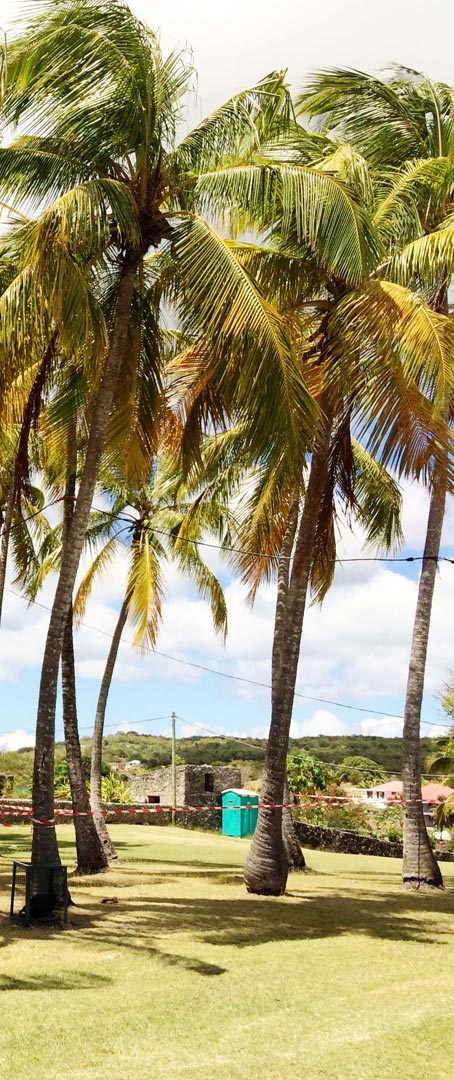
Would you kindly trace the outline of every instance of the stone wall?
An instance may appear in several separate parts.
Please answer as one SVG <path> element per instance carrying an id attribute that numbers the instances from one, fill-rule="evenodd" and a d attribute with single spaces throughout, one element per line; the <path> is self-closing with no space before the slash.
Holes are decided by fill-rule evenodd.
<path id="1" fill-rule="evenodd" d="M 342 830 L 310 825 L 303 822 L 295 822 L 295 829 L 303 849 L 317 849 L 352 854 L 361 854 L 402 858 L 402 844 L 360 835 L 352 831 Z M 171 812 L 156 812 L 146 809 L 143 802 L 125 805 L 104 803 L 105 819 L 107 824 L 117 823 L 162 826 L 171 824 L 172 818 Z M 211 831 L 220 831 L 222 826 L 222 813 L 220 808 L 214 811 L 203 810 L 190 812 L 180 811 L 175 812 L 175 824 L 185 829 L 203 829 Z M 0 823 L 15 825 L 22 824 L 31 826 L 30 814 L 18 811 L 12 814 L 2 814 L 2 808 L 8 809 L 10 805 L 23 807 L 25 811 L 32 806 L 31 800 L 0 799 Z M 435 851 L 436 860 L 454 862 L 454 853 L 446 850 Z M 55 805 L 59 809 L 72 809 L 69 801 L 58 800 Z M 59 823 L 73 824 L 72 815 L 58 817 Z M 238 784 L 227 785 L 235 788 Z"/>
<path id="2" fill-rule="evenodd" d="M 295 829 L 299 840 L 303 848 L 326 850 L 351 854 L 362 854 L 402 858 L 403 851 L 401 843 L 360 835 L 352 831 L 312 825 L 302 822 L 295 822 Z M 454 853 L 447 851 L 435 851 L 435 857 L 441 861 L 454 861 Z"/>
<path id="3" fill-rule="evenodd" d="M 113 823 L 160 826 L 170 825 L 172 821 L 172 812 L 155 812 L 144 807 L 143 803 L 122 805 L 113 803 L 103 803 L 102 808 L 105 813 L 105 820 L 108 825 Z M 188 812 L 178 810 L 175 814 L 175 824 L 181 827 L 189 829 L 203 829 L 211 831 L 220 831 L 222 824 L 222 812 L 220 808 L 212 812 L 207 810 Z M 32 806 L 31 799 L 0 799 L 0 823 L 10 825 L 22 825 L 31 826 L 31 816 L 29 812 Z M 61 810 L 71 810 L 72 805 L 70 801 L 56 800 L 55 808 Z M 57 816 L 58 824 L 73 824 L 72 814 Z"/>
<path id="4" fill-rule="evenodd" d="M 203 765 L 182 765 L 176 767 L 176 805 L 209 805 L 213 803 L 220 804 L 222 791 L 228 788 L 236 788 L 241 786 L 241 772 L 238 768 Z M 172 805 L 173 799 L 172 767 L 165 767 L 154 770 L 150 773 L 133 777 L 130 782 L 131 796 L 134 801 L 149 804 Z"/>

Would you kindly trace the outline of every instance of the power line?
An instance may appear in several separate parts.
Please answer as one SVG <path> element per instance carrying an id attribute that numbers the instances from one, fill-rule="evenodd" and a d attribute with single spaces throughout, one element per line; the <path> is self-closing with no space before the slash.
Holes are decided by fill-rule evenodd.
<path id="1" fill-rule="evenodd" d="M 58 504 L 60 502 L 64 500 L 65 496 L 61 496 L 46 504 L 41 508 L 37 510 L 26 518 L 21 518 L 20 521 L 12 523 L 5 531 L 8 535 L 16 529 L 20 528 L 25 524 L 42 514 L 47 510 Z"/>
<path id="2" fill-rule="evenodd" d="M 141 650 L 182 665 L 233 681 L 255 686 L 266 689 L 272 689 L 271 685 L 257 680 L 253 680 L 216 669 L 193 661 L 189 661 L 155 649 L 142 643 Z M 386 717 L 390 716 L 389 710 L 380 710 L 338 701 L 300 693 L 295 691 L 294 696 L 300 699 L 333 706 L 370 715 Z M 113 635 L 96 626 L 82 622 L 78 625 L 104 636 L 111 641 Z M 32 603 L 49 612 L 53 609 L 35 599 L 27 599 L 27 603 Z M 438 727 L 442 726 L 448 728 L 453 725 L 421 720 L 422 724 Z M 7 587 L 6 591 L 20 599 L 24 599 L 21 594 Z M 134 642 L 122 637 L 121 644 L 134 647 Z M 406 719 L 403 714 L 392 713 L 392 718 L 399 719 Z"/>
<path id="3" fill-rule="evenodd" d="M 270 561 L 280 559 L 290 562 L 293 560 L 293 555 L 285 556 L 278 553 L 259 552 L 247 549 L 242 549 L 232 546 L 215 544 L 211 542 L 178 535 L 155 527 L 151 524 L 151 530 L 157 535 L 164 536 L 170 539 L 177 539 L 179 543 L 187 543 L 212 549 L 222 553 L 233 553 L 258 558 L 266 559 Z M 341 565 L 348 563 L 410 563 L 427 561 L 446 562 L 454 565 L 454 559 L 439 554 L 401 556 L 335 557 L 326 561 Z M 98 513 L 128 522 L 131 529 L 141 520 L 124 514 L 92 507 Z"/>
<path id="4" fill-rule="evenodd" d="M 157 535 L 164 536 L 170 539 L 176 539 L 180 542 L 208 548 L 223 553 L 239 554 L 253 558 L 259 558 L 271 561 L 280 559 L 291 562 L 294 555 L 286 556 L 279 553 L 273 554 L 217 544 L 207 541 L 185 537 L 177 537 L 171 532 L 152 527 L 152 531 Z M 383 556 L 335 557 L 326 561 L 339 565 L 362 563 L 391 563 L 408 564 L 427 561 L 444 562 L 454 565 L 454 558 L 441 555 L 422 555 L 400 556 Z M 65 500 L 66 496 L 61 496 L 37 510 L 32 514 L 11 525 L 7 531 L 9 535 L 13 530 L 18 529 L 50 508 Z M 92 510 L 118 520 L 126 521 L 131 529 L 136 525 L 138 520 L 124 514 L 117 514 L 113 511 L 103 510 L 93 506 Z M 126 527 L 116 534 L 115 539 L 122 531 L 127 531 Z"/>
<path id="5" fill-rule="evenodd" d="M 189 721 L 177 715 L 177 719 L 181 722 L 205 732 L 215 737 L 225 739 L 236 742 L 249 748 L 261 751 L 262 747 L 251 743 L 241 737 L 237 737 L 208 728 L 204 725 Z M 320 758 L 323 764 L 330 768 L 339 769 L 344 768 L 343 763 L 326 761 Z M 368 766 L 354 766 L 359 771 L 367 771 Z M 443 774 L 431 774 L 435 779 L 441 777 Z M 394 778 L 397 774 L 393 772 L 392 775 L 388 770 L 384 770 Z M 298 738 L 304 739 L 305 735 Z M 263 741 L 267 742 L 266 737 Z"/>
<path id="6" fill-rule="evenodd" d="M 171 714 L 165 714 L 167 715 L 140 720 L 140 724 L 154 723 L 160 721 L 167 720 L 171 720 Z M 103 730 L 113 728 L 118 729 L 119 723 L 123 723 L 123 721 L 117 722 L 110 724 L 104 724 Z M 87 727 L 80 727 L 78 732 L 87 731 L 92 731 L 92 726 Z M 118 734 L 128 734 L 128 731 L 123 732 L 119 731 Z"/>

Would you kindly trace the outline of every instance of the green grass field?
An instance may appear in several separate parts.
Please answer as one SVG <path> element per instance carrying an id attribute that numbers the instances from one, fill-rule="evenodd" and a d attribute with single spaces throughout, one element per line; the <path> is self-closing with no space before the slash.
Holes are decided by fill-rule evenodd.
<path id="1" fill-rule="evenodd" d="M 118 825 L 111 828 L 123 861 L 121 867 L 95 878 L 71 878 L 71 892 L 78 907 L 70 909 L 69 928 L 27 928 L 8 922 L 11 867 L 5 859 L 27 858 L 31 836 L 27 827 L 1 831 L 0 884 L 2 1025 L 0 1068 L 2 1080 L 251 1080 L 448 1080 L 453 1076 L 452 1044 L 454 865 L 444 864 L 445 892 L 408 894 L 399 887 L 399 863 L 393 860 L 310 852 L 307 860 L 314 872 L 290 877 L 288 895 L 278 899 L 250 897 L 243 888 L 241 869 L 248 842 L 176 829 Z M 71 866 L 74 856 L 72 827 L 60 827 L 61 857 Z M 119 903 L 102 905 L 104 899 L 116 898 Z"/>

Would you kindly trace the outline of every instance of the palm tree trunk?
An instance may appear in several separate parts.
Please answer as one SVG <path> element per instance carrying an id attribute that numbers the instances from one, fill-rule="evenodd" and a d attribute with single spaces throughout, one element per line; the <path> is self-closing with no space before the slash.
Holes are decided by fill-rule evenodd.
<path id="1" fill-rule="evenodd" d="M 284 804 L 282 815 L 282 834 L 289 870 L 298 871 L 306 870 L 306 863 L 294 826 L 293 819 L 290 807 L 290 797 L 287 779 L 285 779 L 284 786 L 283 800 Z"/>
<path id="2" fill-rule="evenodd" d="M 125 598 L 121 608 L 108 655 L 98 698 L 93 735 L 91 763 L 90 798 L 94 821 L 106 858 L 110 861 L 117 858 L 117 853 L 112 842 L 103 816 L 101 812 L 101 786 L 102 748 L 103 734 L 107 701 L 121 638 L 128 614 L 128 603 Z"/>
<path id="3" fill-rule="evenodd" d="M 73 632 L 73 612 L 71 604 L 65 628 L 62 651 L 62 689 L 63 717 L 68 773 L 71 791 L 77 854 L 77 873 L 88 874 L 100 872 L 108 866 L 90 811 L 90 806 L 82 758 L 78 729 Z M 66 483 L 64 505 L 64 540 L 70 531 L 74 510 L 77 458 L 76 423 L 70 425 L 68 443 L 68 464 L 69 470 Z"/>
<path id="4" fill-rule="evenodd" d="M 443 887 L 443 880 L 439 867 L 431 849 L 424 820 L 421 798 L 420 723 L 430 622 L 445 508 L 447 484 L 445 466 L 435 463 L 425 544 L 414 623 L 407 685 L 403 737 L 403 796 L 405 804 L 403 846 L 403 884 L 409 888 L 418 888 L 423 885 Z"/>
<path id="5" fill-rule="evenodd" d="M 108 352 L 94 410 L 83 471 L 69 537 L 63 546 L 60 572 L 49 623 L 41 675 L 37 718 L 33 784 L 33 823 L 32 862 L 39 863 L 57 862 L 59 858 L 54 822 L 54 803 L 53 788 L 55 721 L 58 673 L 64 633 L 87 526 L 101 458 L 109 415 L 119 371 L 127 341 L 130 313 L 139 254 L 125 254 L 119 288 L 114 323 Z"/>
<path id="6" fill-rule="evenodd" d="M 295 499 L 290 509 L 288 521 L 280 555 L 278 571 L 278 590 L 276 610 L 276 625 L 278 625 L 284 613 L 284 600 L 288 593 L 290 562 L 298 523 L 299 507 L 299 500 Z M 296 834 L 290 807 L 288 805 L 283 807 L 282 816 L 282 838 L 286 854 L 289 869 L 300 870 L 305 868 L 305 859 Z M 286 774 L 284 779 L 283 804 L 290 804 L 290 796 Z M 275 641 L 273 644 L 272 668 L 277 671 L 279 659 L 278 654 L 274 652 Z"/>
<path id="7" fill-rule="evenodd" d="M 278 586 L 272 660 L 272 713 L 262 782 L 261 801 L 265 804 L 277 804 L 275 809 L 260 808 L 256 828 L 244 868 L 247 891 L 264 895 L 282 895 L 285 891 L 288 873 L 288 861 L 282 837 L 282 808 L 289 735 L 303 623 L 312 562 L 313 549 L 322 500 L 328 476 L 330 438 L 332 426 L 332 416 L 327 414 L 322 434 L 313 453 L 303 510 L 297 527 L 292 570 L 288 571 L 287 582 L 282 572 Z"/>
<path id="8" fill-rule="evenodd" d="M 86 784 L 78 731 L 76 698 L 72 607 L 67 617 L 62 652 L 62 680 L 63 714 L 67 762 L 73 809 L 77 856 L 77 874 L 91 874 L 100 872 L 108 866 L 108 862 L 99 839 L 90 809 L 90 803 Z"/>
<path id="9" fill-rule="evenodd" d="M 10 534 L 14 513 L 15 493 L 14 470 L 6 506 L 1 537 L 0 558 L 0 624 L 1 622 L 6 576 Z"/>

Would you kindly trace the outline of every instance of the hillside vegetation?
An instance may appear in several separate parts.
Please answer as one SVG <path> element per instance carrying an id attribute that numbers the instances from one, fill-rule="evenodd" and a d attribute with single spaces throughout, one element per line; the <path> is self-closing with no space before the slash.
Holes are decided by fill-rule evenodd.
<path id="1" fill-rule="evenodd" d="M 400 774 L 402 765 L 402 739 L 354 735 L 342 736 L 319 736 L 290 740 L 290 750 L 305 750 L 326 764 L 340 764 L 346 757 L 357 756 L 371 758 L 389 775 Z M 243 740 L 230 737 L 197 737 L 177 739 L 176 747 L 179 761 L 189 764 L 211 764 L 218 765 L 235 763 L 247 769 L 250 779 L 260 776 L 265 753 L 266 740 L 249 738 Z M 106 765 L 134 760 L 139 760 L 144 771 L 171 764 L 171 739 L 163 736 L 140 734 L 132 731 L 108 736 L 103 740 L 103 759 Z M 15 778 L 7 790 L 7 794 L 28 794 L 31 784 L 33 761 L 33 751 L 30 747 L 17 751 L 0 753 L 0 773 Z M 434 750 L 434 740 L 426 738 L 421 740 L 422 762 Z M 82 750 L 84 757 L 89 757 L 91 750 L 91 738 L 82 739 Z M 59 742 L 56 749 L 56 762 L 61 761 L 65 757 L 64 744 Z"/>

